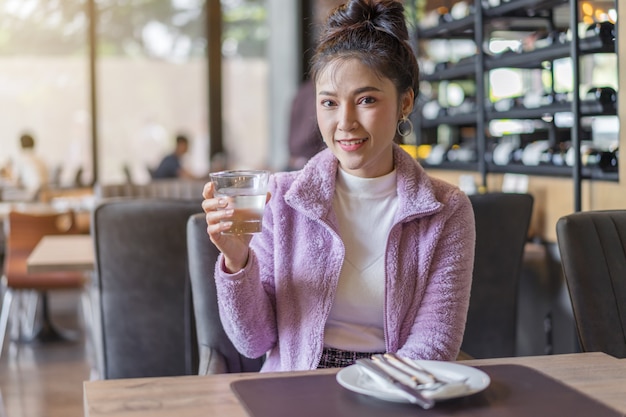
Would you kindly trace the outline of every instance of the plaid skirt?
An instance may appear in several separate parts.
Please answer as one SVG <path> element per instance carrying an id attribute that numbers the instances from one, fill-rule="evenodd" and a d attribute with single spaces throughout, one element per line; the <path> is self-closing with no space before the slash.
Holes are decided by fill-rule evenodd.
<path id="1" fill-rule="evenodd" d="M 347 351 L 330 348 L 324 348 L 320 362 L 317 368 L 319 369 L 324 368 L 329 368 L 346 367 L 355 363 L 357 359 L 364 358 L 368 358 L 377 353 L 385 353 L 383 352 L 359 352 Z"/>

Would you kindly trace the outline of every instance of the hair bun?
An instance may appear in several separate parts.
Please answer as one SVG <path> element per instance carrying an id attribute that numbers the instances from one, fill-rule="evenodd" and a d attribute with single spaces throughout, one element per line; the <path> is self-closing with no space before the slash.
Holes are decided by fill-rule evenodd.
<path id="1" fill-rule="evenodd" d="M 327 24 L 329 32 L 335 33 L 345 30 L 379 30 L 399 39 L 403 41 L 409 38 L 405 23 L 404 10 L 402 3 L 396 0 L 351 0 L 341 6 L 333 13 L 329 17 Z"/>

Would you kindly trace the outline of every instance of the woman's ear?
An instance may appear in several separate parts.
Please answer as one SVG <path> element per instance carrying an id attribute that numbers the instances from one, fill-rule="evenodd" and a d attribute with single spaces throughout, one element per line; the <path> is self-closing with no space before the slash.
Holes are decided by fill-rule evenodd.
<path id="1" fill-rule="evenodd" d="M 407 89 L 405 93 L 403 93 L 401 100 L 401 114 L 408 117 L 408 115 L 412 112 L 414 104 L 415 97 L 413 89 L 409 88 L 410 89 Z"/>

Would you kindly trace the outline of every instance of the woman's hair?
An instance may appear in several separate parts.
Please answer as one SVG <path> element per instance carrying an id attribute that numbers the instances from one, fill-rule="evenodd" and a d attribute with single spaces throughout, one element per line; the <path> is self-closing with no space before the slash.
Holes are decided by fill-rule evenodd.
<path id="1" fill-rule="evenodd" d="M 322 31 L 311 65 L 311 74 L 314 81 L 330 63 L 344 60 L 357 59 L 381 77 L 388 78 L 395 84 L 399 95 L 411 88 L 417 98 L 419 78 L 419 71 L 416 57 L 408 41 L 409 37 L 402 2 L 395 0 L 348 0 L 345 4 L 338 7 L 330 14 Z"/>

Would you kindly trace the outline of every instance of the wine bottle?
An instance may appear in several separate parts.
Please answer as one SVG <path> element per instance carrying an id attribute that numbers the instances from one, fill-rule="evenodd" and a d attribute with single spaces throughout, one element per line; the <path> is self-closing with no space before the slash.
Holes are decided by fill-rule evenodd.
<path id="1" fill-rule="evenodd" d="M 598 36 L 604 45 L 613 45 L 615 42 L 615 27 L 614 23 L 607 21 L 602 22 L 597 22 L 590 25 L 587 29 L 585 34 L 587 38 L 588 37 Z"/>
<path id="2" fill-rule="evenodd" d="M 599 168 L 604 172 L 618 172 L 619 164 L 619 148 L 614 149 L 616 150 L 611 150 L 605 151 L 601 153 L 599 162 L 598 163 Z"/>

